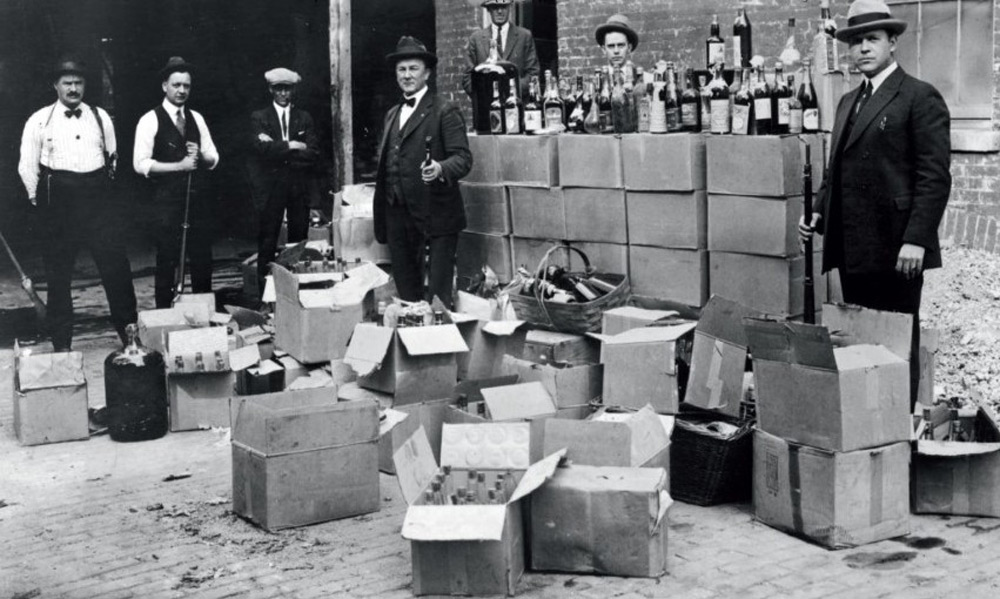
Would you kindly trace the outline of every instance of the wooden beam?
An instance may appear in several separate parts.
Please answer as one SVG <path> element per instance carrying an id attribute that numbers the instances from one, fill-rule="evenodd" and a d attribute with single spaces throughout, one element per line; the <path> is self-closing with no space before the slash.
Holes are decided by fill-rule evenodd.
<path id="1" fill-rule="evenodd" d="M 337 190 L 353 182 L 353 142 L 351 66 L 351 0 L 330 0 L 329 19 L 329 40 L 331 79 L 331 104 L 333 144 L 333 157 L 337 179 L 336 184 Z"/>

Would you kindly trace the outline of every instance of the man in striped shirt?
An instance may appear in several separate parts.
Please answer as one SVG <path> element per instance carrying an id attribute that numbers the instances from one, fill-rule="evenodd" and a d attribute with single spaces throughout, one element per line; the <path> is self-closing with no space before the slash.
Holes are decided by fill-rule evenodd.
<path id="1" fill-rule="evenodd" d="M 130 268 L 114 207 L 109 204 L 111 181 L 116 155 L 116 139 L 112 121 L 106 111 L 82 102 L 85 90 L 85 64 L 73 59 L 65 59 L 57 63 L 52 75 L 58 101 L 34 113 L 28 120 L 23 131 L 18 170 L 32 204 L 36 206 L 46 229 L 44 257 L 48 293 L 47 328 L 55 351 L 70 351 L 73 323 L 71 284 L 76 254 L 81 246 L 88 247 L 97 266 L 107 296 L 112 322 L 124 344 L 126 325 L 136 321 L 136 301 Z"/>

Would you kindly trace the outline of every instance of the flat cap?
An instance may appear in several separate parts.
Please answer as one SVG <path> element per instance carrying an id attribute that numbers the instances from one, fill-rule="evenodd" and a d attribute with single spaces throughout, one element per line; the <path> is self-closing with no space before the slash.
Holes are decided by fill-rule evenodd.
<path id="1" fill-rule="evenodd" d="M 277 85 L 297 85 L 301 80 L 300 75 L 290 69 L 279 67 L 265 72 L 264 76 L 268 84 L 272 86 Z"/>

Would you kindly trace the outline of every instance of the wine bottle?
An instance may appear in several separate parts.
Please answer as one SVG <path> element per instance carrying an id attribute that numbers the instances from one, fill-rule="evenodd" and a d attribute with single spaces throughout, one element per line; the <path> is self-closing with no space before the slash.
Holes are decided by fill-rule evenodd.
<path id="1" fill-rule="evenodd" d="M 804 132 L 816 132 L 820 130 L 820 117 L 818 99 L 812 80 L 811 60 L 807 59 L 803 61 L 804 79 L 798 91 L 798 100 L 802 107 L 803 115 L 803 124 L 802 128 Z"/>
<path id="2" fill-rule="evenodd" d="M 821 18 L 817 28 L 817 32 L 814 38 L 813 55 L 818 73 L 822 74 L 838 70 L 840 64 L 838 43 L 835 37 L 837 30 L 837 24 L 832 18 L 830 13 L 829 0 L 821 0 Z"/>
<path id="3" fill-rule="evenodd" d="M 637 70 L 637 80 L 634 86 L 635 102 L 636 107 L 637 129 L 639 133 L 646 133 L 650 132 L 651 105 L 650 86 L 646 84 L 643 70 L 640 66 Z"/>
<path id="4" fill-rule="evenodd" d="M 569 113 L 567 129 L 574 131 L 583 131 L 583 120 L 585 116 L 584 97 L 584 85 L 582 76 L 576 76 L 575 89 L 571 102 L 568 106 L 572 107 Z"/>
<path id="5" fill-rule="evenodd" d="M 499 92 L 499 81 L 493 81 L 493 98 L 490 107 L 490 129 L 492 134 L 502 134 L 505 132 L 504 111 Z"/>
<path id="6" fill-rule="evenodd" d="M 801 54 L 797 49 L 795 43 L 795 36 L 796 18 L 788 18 L 787 35 L 785 45 L 779 56 L 779 60 L 787 67 L 791 73 L 798 69 L 801 63 Z"/>
<path id="7" fill-rule="evenodd" d="M 527 100 L 524 109 L 524 129 L 526 133 L 534 133 L 543 128 L 544 125 L 543 120 L 542 108 L 539 96 L 539 79 L 537 75 L 533 75 L 529 83 L 529 91 Z"/>
<path id="8" fill-rule="evenodd" d="M 708 86 L 711 92 L 711 98 L 710 102 L 711 110 L 711 132 L 715 134 L 727 134 L 731 132 L 729 94 L 729 88 L 723 77 L 723 71 L 724 65 L 720 62 L 713 67 L 713 77 Z"/>
<path id="9" fill-rule="evenodd" d="M 699 75 L 698 91 L 701 104 L 700 114 L 701 132 L 711 132 L 711 99 L 712 95 L 711 90 L 708 85 L 708 81 L 706 75 Z"/>
<path id="10" fill-rule="evenodd" d="M 665 106 L 666 124 L 667 132 L 677 132 L 681 130 L 680 100 L 677 85 L 675 67 L 674 63 L 669 62 L 667 66 L 665 96 Z"/>
<path id="11" fill-rule="evenodd" d="M 749 67 L 752 56 L 752 50 L 751 25 L 744 8 L 740 8 L 737 12 L 737 16 L 734 22 L 733 29 L 733 68 L 737 69 Z"/>
<path id="12" fill-rule="evenodd" d="M 560 98 L 563 104 L 563 124 L 566 129 L 569 129 L 569 123 L 570 115 L 574 107 L 575 101 L 570 83 L 569 77 L 557 77 L 557 87 Z"/>
<path id="13" fill-rule="evenodd" d="M 558 92 L 556 81 L 550 70 L 546 70 L 545 73 L 546 86 L 545 97 L 543 108 L 545 128 L 550 130 L 557 131 L 563 126 L 563 122 L 564 106 Z"/>
<path id="14" fill-rule="evenodd" d="M 629 123 L 628 107 L 626 103 L 626 95 L 623 82 L 623 72 L 619 69 L 612 69 L 612 91 L 611 95 L 612 109 L 612 121 L 614 133 L 628 133 Z"/>
<path id="15" fill-rule="evenodd" d="M 652 84 L 652 93 L 650 113 L 650 133 L 659 134 L 667 132 L 666 108 L 666 85 L 661 71 L 658 68 L 654 75 L 654 81 Z"/>
<path id="16" fill-rule="evenodd" d="M 800 134 L 803 130 L 803 108 L 801 103 L 798 98 L 797 94 L 794 93 L 789 96 L 789 121 L 788 132 L 792 134 Z M 790 90 L 794 90 L 794 75 L 788 75 L 788 85 Z"/>
<path id="17" fill-rule="evenodd" d="M 505 125 L 506 133 L 511 134 L 520 134 L 523 130 L 523 124 L 524 109 L 522 103 L 517 94 L 517 84 L 515 79 L 511 77 L 510 84 L 510 94 L 507 99 L 504 106 Z"/>
<path id="18" fill-rule="evenodd" d="M 598 69 L 600 81 L 600 93 L 598 98 L 598 102 L 601 130 L 602 133 L 613 133 L 613 116 L 612 118 L 613 109 L 611 95 L 611 85 L 608 75 L 605 71 Z"/>
<path id="19" fill-rule="evenodd" d="M 770 86 L 766 83 L 762 66 L 756 70 L 756 80 L 752 89 L 754 101 L 754 126 L 756 135 L 770 135 L 773 131 L 772 102 Z"/>
<path id="20" fill-rule="evenodd" d="M 590 134 L 598 134 L 602 132 L 599 101 L 596 95 L 600 86 L 600 77 L 596 72 L 589 84 L 587 92 L 590 96 L 589 106 L 586 112 L 583 123 L 584 132 Z"/>
<path id="21" fill-rule="evenodd" d="M 732 133 L 738 135 L 749 135 L 752 131 L 754 99 L 750 87 L 750 68 L 744 68 L 742 71 L 741 86 L 739 90 L 735 95 L 733 99 L 732 126 Z"/>
<path id="22" fill-rule="evenodd" d="M 783 65 L 780 61 L 775 64 L 775 80 L 774 87 L 772 91 L 772 107 L 773 129 L 775 134 L 785 134 L 789 133 L 790 120 L 790 100 L 793 94 L 792 90 L 788 85 L 783 72 Z"/>
<path id="23" fill-rule="evenodd" d="M 716 64 L 722 64 L 725 60 L 725 43 L 720 34 L 720 27 L 717 13 L 713 18 L 710 28 L 710 34 L 706 41 L 706 65 L 709 70 Z"/>
<path id="24" fill-rule="evenodd" d="M 685 75 L 685 88 L 681 95 L 681 116 L 682 130 L 690 132 L 697 132 L 701 130 L 700 98 L 694 87 L 693 76 L 693 69 L 687 67 Z"/>

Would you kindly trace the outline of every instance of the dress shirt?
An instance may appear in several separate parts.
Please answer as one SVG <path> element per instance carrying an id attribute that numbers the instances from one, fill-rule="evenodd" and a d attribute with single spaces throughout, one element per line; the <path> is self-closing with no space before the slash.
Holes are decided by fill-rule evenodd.
<path id="1" fill-rule="evenodd" d="M 510 28 L 510 23 L 506 22 L 500 29 L 500 37 L 502 41 L 502 47 L 498 48 L 498 52 L 502 54 L 504 50 L 506 50 L 508 42 L 508 35 Z M 492 24 L 491 25 L 491 39 L 497 39 L 497 26 Z"/>
<path id="2" fill-rule="evenodd" d="M 83 102 L 79 106 L 81 113 L 79 118 L 66 116 L 67 107 L 58 101 L 37 111 L 27 120 L 22 136 L 18 171 L 30 198 L 35 198 L 40 172 L 40 165 L 55 170 L 83 173 L 94 172 L 105 165 L 104 153 L 113 154 L 117 151 L 115 134 L 111 118 L 103 109 L 98 108 L 104 130 L 104 140 L 92 108 Z"/>
<path id="3" fill-rule="evenodd" d="M 289 142 L 290 112 L 290 105 L 282 107 L 276 103 L 273 103 L 274 109 L 276 110 L 279 126 L 282 131 L 282 141 Z M 282 118 L 284 114 L 285 126 L 281 128 Z"/>
<path id="4" fill-rule="evenodd" d="M 406 122 L 417 108 L 426 92 L 427 94 L 428 87 L 425 85 L 421 90 L 417 92 L 412 96 L 416 101 L 412 108 L 404 103 L 401 107 L 399 118 L 399 128 L 402 130 Z"/>
<path id="5" fill-rule="evenodd" d="M 155 111 L 151 110 L 142 116 L 137 125 L 135 139 L 133 158 L 133 168 L 137 173 L 149 178 L 149 173 L 154 161 L 152 157 L 155 137 L 158 131 L 158 121 Z M 201 135 L 200 148 L 201 158 L 208 164 L 210 170 L 215 168 L 219 161 L 219 155 L 203 117 L 199 113 L 192 110 L 188 110 L 196 124 Z M 163 106 L 172 122 L 176 122 L 178 107 L 164 99 Z"/>
<path id="6" fill-rule="evenodd" d="M 874 77 L 867 79 L 867 81 L 871 84 L 872 88 L 871 95 L 873 96 L 877 91 L 880 86 L 898 67 L 898 63 L 894 61 L 887 67 Z"/>

